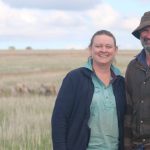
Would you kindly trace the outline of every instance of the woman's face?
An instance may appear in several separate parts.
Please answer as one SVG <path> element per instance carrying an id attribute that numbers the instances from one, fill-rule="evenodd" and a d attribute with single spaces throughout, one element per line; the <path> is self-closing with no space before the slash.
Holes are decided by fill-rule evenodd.
<path id="1" fill-rule="evenodd" d="M 100 65 L 110 65 L 114 59 L 115 56 L 117 51 L 117 48 L 112 37 L 107 35 L 96 35 L 93 40 L 93 42 L 90 48 L 90 53 L 92 57 L 93 61 L 93 64 Z"/>

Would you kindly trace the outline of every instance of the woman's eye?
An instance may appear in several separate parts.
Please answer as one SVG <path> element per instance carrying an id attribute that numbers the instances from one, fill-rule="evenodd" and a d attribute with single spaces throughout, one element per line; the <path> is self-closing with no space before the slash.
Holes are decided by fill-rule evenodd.
<path id="1" fill-rule="evenodd" d="M 101 48 L 103 46 L 98 45 L 94 46 L 97 48 Z"/>
<path id="2" fill-rule="evenodd" d="M 110 45 L 106 45 L 106 48 L 111 49 L 113 47 Z"/>

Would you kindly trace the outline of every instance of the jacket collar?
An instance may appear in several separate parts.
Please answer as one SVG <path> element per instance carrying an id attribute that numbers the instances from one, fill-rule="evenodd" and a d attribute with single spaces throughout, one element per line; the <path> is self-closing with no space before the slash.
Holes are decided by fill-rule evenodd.
<path id="1" fill-rule="evenodd" d="M 144 48 L 136 57 L 137 61 L 142 65 L 145 67 L 149 67 L 148 66 L 146 62 L 146 54 Z"/>

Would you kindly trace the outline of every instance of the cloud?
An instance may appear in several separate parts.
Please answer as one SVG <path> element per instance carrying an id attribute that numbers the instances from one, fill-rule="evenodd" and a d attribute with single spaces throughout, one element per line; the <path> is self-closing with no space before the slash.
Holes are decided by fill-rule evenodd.
<path id="1" fill-rule="evenodd" d="M 88 9 L 98 4 L 99 2 L 100 4 L 100 0 L 93 0 L 95 1 L 87 0 L 42 0 L 44 1 L 40 0 L 4 0 L 2 1 L 13 7 L 18 8 L 31 8 L 48 9 L 53 9 L 70 10 L 83 10 Z"/>
<path id="2" fill-rule="evenodd" d="M 148 3 L 150 1 L 148 0 L 138 0 L 141 2 Z"/>
<path id="3" fill-rule="evenodd" d="M 3 35 L 14 36 L 14 38 L 20 37 L 33 38 L 39 38 L 39 37 L 43 38 L 52 37 L 50 38 L 57 37 L 63 37 L 66 35 L 70 35 L 70 33 L 77 33 L 82 31 L 80 30 L 84 30 L 84 26 L 85 28 L 87 22 L 85 20 L 84 15 L 82 15 L 80 11 L 76 13 L 73 11 L 44 10 L 24 9 L 18 9 L 12 8 L 4 3 L 0 1 L 0 36 L 2 37 Z M 77 29 L 78 31 L 75 30 Z"/>
<path id="4" fill-rule="evenodd" d="M 100 4 L 102 5 L 98 5 L 92 9 L 88 11 L 87 10 L 87 15 L 91 18 L 91 22 L 95 27 L 100 28 L 104 28 L 108 27 L 106 28 L 112 27 L 115 23 L 117 19 L 119 16 L 118 12 L 113 9 L 110 5 L 106 4 Z"/>
<path id="5" fill-rule="evenodd" d="M 129 18 L 125 18 L 122 22 L 122 28 L 126 29 L 127 30 L 133 30 L 139 25 L 140 21 L 140 19 L 135 17 L 127 17 Z"/>
<path id="6" fill-rule="evenodd" d="M 71 10 L 43 9 L 19 8 L 13 8 L 9 5 L 0 0 L 0 40 L 3 41 L 6 39 L 9 41 L 19 41 L 19 42 L 23 41 L 27 42 L 28 41 L 33 41 L 38 44 L 43 41 L 48 42 L 50 46 L 52 45 L 56 45 L 56 47 L 62 44 L 67 47 L 78 47 L 78 48 L 83 46 L 87 47 L 90 39 L 96 30 L 107 29 L 113 33 L 117 31 L 117 34 L 121 34 L 124 35 L 124 32 L 130 31 L 136 27 L 139 23 L 139 18 L 131 15 L 125 17 L 121 14 L 115 10 L 108 4 L 103 3 L 91 6 L 91 8 L 82 10 L 75 11 L 75 9 Z M 43 2 L 37 0 L 37 4 L 38 2 L 45 3 Z M 87 1 L 87 6 L 90 3 Z M 81 1 L 77 0 L 79 4 L 79 2 Z M 84 3 L 84 0 L 81 2 Z M 10 1 L 14 2 L 15 5 L 15 1 Z"/>
<path id="7" fill-rule="evenodd" d="M 1 37 L 5 35 L 13 37 L 14 35 L 14 38 L 20 37 L 33 38 L 43 38 L 48 36 L 46 35 L 50 35 L 53 36 L 59 32 L 61 34 L 65 33 L 59 29 L 58 26 L 60 24 L 58 23 L 63 24 L 65 21 L 68 22 L 67 20 L 69 16 L 65 15 L 64 13 L 51 11 L 44 11 L 28 9 L 15 9 L 8 6 L 1 2 L 0 3 L 0 35 Z M 57 22 L 57 26 L 56 27 L 56 22 Z M 60 22 L 58 22 L 58 20 L 60 20 Z M 59 19 L 60 17 L 62 20 Z M 54 14 L 55 12 L 55 16 Z"/>

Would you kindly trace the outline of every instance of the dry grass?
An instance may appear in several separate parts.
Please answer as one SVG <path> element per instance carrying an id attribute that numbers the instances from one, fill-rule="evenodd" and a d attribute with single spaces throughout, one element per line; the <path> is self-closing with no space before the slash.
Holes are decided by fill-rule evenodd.
<path id="1" fill-rule="evenodd" d="M 54 103 L 54 97 L 11 97 L 7 98 L 1 98 L 0 103 L 0 149 L 5 150 L 29 150 L 34 149 L 32 150 L 39 149 L 46 150 L 50 149 L 51 145 L 50 135 L 50 118 Z"/>
<path id="2" fill-rule="evenodd" d="M 51 115 L 53 107 L 55 100 L 55 96 L 48 96 L 50 97 L 36 95 L 30 96 L 25 95 L 23 96 L 9 96 L 0 98 L 0 149 L 5 150 L 51 150 L 51 136 L 50 125 Z M 88 55 L 88 50 L 81 50 L 79 51 L 0 51 L 0 87 L 4 88 L 10 88 L 19 83 L 24 83 L 31 87 L 37 88 L 42 83 L 55 85 L 58 91 L 62 80 L 66 73 L 71 70 L 80 66 L 84 65 L 87 59 Z M 121 70 L 124 75 L 126 68 L 128 63 L 139 51 L 120 51 L 116 59 L 116 64 Z"/>

